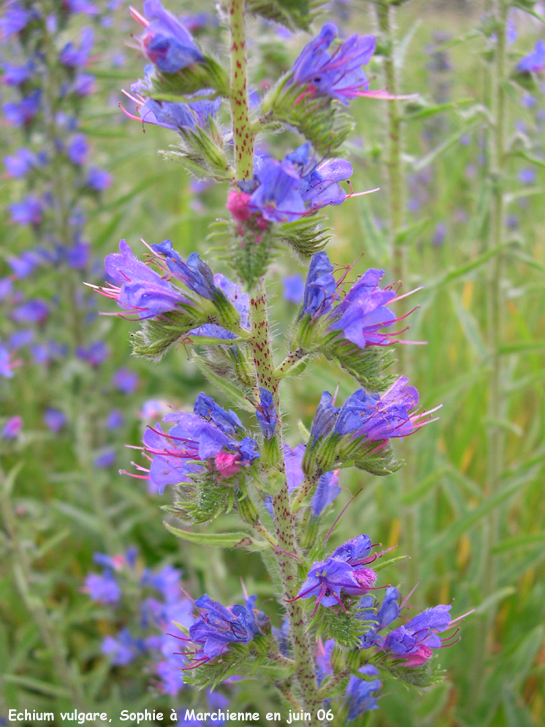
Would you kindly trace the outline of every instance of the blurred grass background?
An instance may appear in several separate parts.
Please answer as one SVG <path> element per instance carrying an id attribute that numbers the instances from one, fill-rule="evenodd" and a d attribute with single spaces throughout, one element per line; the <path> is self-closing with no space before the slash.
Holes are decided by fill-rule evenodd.
<path id="1" fill-rule="evenodd" d="M 482 493 L 486 466 L 486 386 L 489 367 L 485 338 L 486 266 L 478 263 L 485 247 L 490 189 L 487 179 L 486 132 L 463 113 L 467 100 L 487 105 L 489 85 L 482 37 L 473 31 L 486 9 L 484 2 L 440 3 L 416 0 L 398 9 L 399 38 L 408 37 L 401 90 L 421 94 L 437 103 L 463 102 L 435 116 L 416 115 L 406 123 L 405 162 L 410 223 L 414 223 L 405 291 L 424 285 L 412 300 L 421 307 L 411 318 L 410 339 L 428 342 L 410 350 L 411 382 L 419 389 L 425 408 L 442 403 L 441 420 L 425 428 L 404 447 L 414 481 L 403 495 L 398 474 L 381 479 L 343 471 L 344 502 L 363 486 L 335 537 L 345 539 L 365 531 L 387 547 L 399 543 L 398 553 L 404 553 L 406 512 L 417 518 L 418 536 L 412 569 L 420 584 L 411 602 L 421 606 L 452 602 L 454 615 L 477 609 L 461 626 L 462 642 L 439 653 L 447 674 L 444 683 L 422 693 L 390 684 L 370 722 L 375 727 L 453 727 L 457 725 L 516 727 L 545 724 L 545 528 L 543 412 L 545 297 L 543 169 L 536 166 L 534 182 L 524 186 L 518 175 L 528 164 L 513 158 L 508 171 L 509 223 L 504 285 L 505 388 L 508 392 L 507 464 L 500 496 L 493 501 Z M 3 415 L 20 414 L 33 438 L 29 448 L 6 457 L 5 470 L 23 460 L 12 497 L 22 544 L 31 559 L 35 595 L 45 603 L 96 701 L 112 711 L 141 703 L 179 705 L 141 690 L 146 678 L 127 669 L 110 667 L 100 653 L 100 637 L 110 629 L 108 619 L 79 592 L 94 551 L 138 545 L 142 560 L 151 565 L 169 561 L 185 569 L 184 587 L 195 596 L 205 591 L 225 602 L 240 599 L 240 578 L 263 600 L 273 595 L 258 556 L 179 543 L 164 530 L 159 506 L 171 498 L 146 495 L 144 483 L 118 475 L 116 468 L 99 472 L 82 466 L 75 430 L 53 437 L 41 424 L 42 407 L 53 401 L 86 410 L 96 444 L 109 444 L 93 394 L 120 365 L 128 365 L 140 374 L 140 387 L 129 401 L 118 394 L 117 402 L 130 416 L 123 440 L 136 445 L 142 432 L 137 410 L 146 399 L 163 399 L 175 405 L 191 406 L 197 393 L 208 386 L 181 347 L 157 365 L 129 359 L 128 333 L 135 325 L 105 317 L 98 329 L 113 351 L 110 363 L 98 373 L 71 370 L 69 363 L 49 372 L 34 366 L 1 387 Z M 100 209 L 91 218 L 86 232 L 99 259 L 117 249 L 118 240 L 157 242 L 169 236 L 182 255 L 198 249 L 207 259 L 207 225 L 223 213 L 226 190 L 218 186 L 195 195 L 184 170 L 156 155 L 174 141 L 167 130 L 126 121 L 117 107 L 119 89 L 141 75 L 141 64 L 128 49 L 124 65 L 113 69 L 106 54 L 97 62 L 100 91 L 89 107 L 83 124 L 97 155 L 116 179 Z M 354 272 L 378 266 L 389 272 L 387 192 L 381 161 L 384 140 L 383 103 L 360 98 L 351 107 L 358 131 L 347 147 L 355 170 L 352 183 L 356 191 L 381 186 L 380 193 L 347 201 L 329 213 L 335 236 L 328 250 L 334 263 L 349 264 L 362 254 Z M 4 537 L 0 582 L 1 713 L 8 707 L 57 710 L 67 703 L 36 625 L 20 602 Z M 323 360 L 310 365 L 304 375 L 286 385 L 288 441 L 298 443 L 297 419 L 309 425 L 322 390 L 339 388 L 340 402 L 354 389 L 350 379 Z M 538 156 L 542 153 L 544 97 L 538 90 L 533 108 L 525 107 L 522 91 L 509 100 L 509 133 L 524 135 Z M 483 603 L 483 522 L 493 506 L 501 512 L 499 591 Z M 484 695 L 477 705 L 470 703 L 472 646 L 490 608 L 498 608 L 489 642 Z M 279 343 L 297 309 L 282 298 L 281 277 L 303 267 L 286 252 L 277 258 L 270 285 Z M 288 63 L 296 52 L 270 29 L 254 47 L 272 63 Z M 368 2 L 346 5 L 348 32 L 373 32 L 373 23 Z M 514 18 L 519 35 L 513 49 L 528 53 L 543 27 L 520 14 Z M 0 219 L 4 249 L 18 252 L 31 244 L 30 234 L 8 224 L 6 213 Z M 33 281 L 36 293 L 51 298 L 58 284 L 54 270 Z M 19 197 L 18 183 L 0 180 L 0 208 Z M 132 27 L 122 15 L 108 42 L 120 47 Z M 387 576 L 407 593 L 412 589 L 404 562 Z M 16 145 L 11 133 L 1 135 L 3 156 Z M 131 457 L 117 440 L 118 464 L 127 467 Z M 104 501 L 109 526 L 97 516 L 96 494 Z M 255 61 L 255 78 L 266 78 L 271 68 Z M 286 135 L 269 142 L 288 148 L 295 137 Z M 186 3 L 187 12 L 201 11 L 200 7 Z M 230 273 L 220 261 L 214 270 Z M 241 701 L 256 698 L 247 690 Z"/>

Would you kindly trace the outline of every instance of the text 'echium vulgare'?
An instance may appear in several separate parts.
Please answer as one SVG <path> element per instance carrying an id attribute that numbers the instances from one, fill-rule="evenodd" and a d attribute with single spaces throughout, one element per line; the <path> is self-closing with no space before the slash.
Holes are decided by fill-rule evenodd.
<path id="1" fill-rule="evenodd" d="M 310 28 L 312 19 L 285 2 L 226 0 L 219 20 L 226 23 L 230 58 L 227 64 L 194 37 L 184 23 L 157 0 L 148 0 L 131 14 L 141 28 L 134 38 L 146 60 L 145 79 L 131 85 L 126 113 L 143 122 L 172 130 L 172 150 L 164 153 L 198 178 L 227 183 L 224 214 L 212 227 L 210 238 L 222 252 L 213 263 L 204 250 L 183 256 L 175 240 L 148 239 L 142 248 L 124 241 L 105 258 L 107 282 L 96 290 L 118 303 L 119 315 L 139 325 L 132 335 L 134 353 L 155 361 L 177 347 L 192 358 L 217 392 L 178 401 L 147 426 L 131 474 L 148 481 L 150 492 L 172 492 L 167 526 L 176 536 L 197 543 L 249 550 L 263 555 L 282 614 L 244 592 L 233 606 L 198 593 L 183 622 L 166 624 L 178 641 L 179 680 L 198 689 L 216 688 L 231 679 L 267 681 L 283 704 L 313 715 L 309 724 L 320 724 L 327 705 L 340 725 L 378 707 L 378 695 L 386 680 L 397 678 L 422 687 L 442 679 L 434 653 L 456 640 L 458 619 L 450 619 L 451 605 L 437 605 L 415 615 L 384 567 L 395 563 L 369 536 L 358 534 L 343 544 L 338 532 L 343 470 L 355 467 L 358 477 L 387 476 L 403 464 L 395 456 L 396 443 L 434 420 L 433 411 L 422 408 L 418 391 L 401 372 L 394 374 L 392 351 L 397 344 L 413 343 L 405 338 L 407 312 L 396 304 L 407 295 L 385 270 L 336 266 L 336 252 L 323 225 L 327 208 L 363 204 L 348 182 L 354 171 L 341 146 L 352 129 L 349 104 L 396 99 L 363 72 L 375 52 L 375 37 L 354 35 L 342 41 L 334 24 L 326 22 L 306 44 L 290 69 L 261 95 L 252 85 L 247 60 L 247 13 L 282 22 L 289 28 Z M 281 346 L 274 341 L 268 284 L 280 254 L 295 254 L 309 266 L 299 305 Z M 323 359 L 351 376 L 354 385 L 342 395 L 325 391 L 297 432 L 285 427 L 289 410 L 301 411 L 288 382 L 306 369 L 309 378 Z M 86 584 L 96 599 L 118 598 L 112 569 Z M 270 129 L 291 131 L 290 148 L 259 144 Z M 223 532 L 201 528 L 219 518 L 239 522 Z M 281 361 L 275 354 L 282 346 L 286 353 Z"/>

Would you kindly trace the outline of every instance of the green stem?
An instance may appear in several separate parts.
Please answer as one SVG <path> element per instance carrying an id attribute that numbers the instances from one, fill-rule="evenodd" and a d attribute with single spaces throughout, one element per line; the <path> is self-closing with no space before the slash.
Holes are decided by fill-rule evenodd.
<path id="1" fill-rule="evenodd" d="M 399 240 L 400 233 L 406 225 L 406 207 L 403 159 L 403 121 L 399 102 L 395 100 L 386 102 L 388 143 L 385 164 L 388 178 L 389 192 L 388 200 L 390 225 L 392 274 L 394 281 L 408 282 L 408 248 L 406 243 Z M 384 71 L 387 90 L 395 96 L 399 93 L 399 71 L 395 61 L 395 10 L 388 0 L 376 3 L 377 20 L 383 45 L 387 49 L 384 58 Z M 418 508 L 404 506 L 401 511 L 403 538 L 403 549 L 410 557 L 407 563 L 407 579 L 410 584 L 418 582 Z M 414 480 L 414 464 L 406 446 L 401 444 L 401 451 L 405 456 L 407 463 L 400 473 L 402 495 L 408 494 Z M 410 377 L 409 346 L 400 346 L 397 352 L 399 373 Z M 405 301 L 401 301 L 400 316 L 409 311 Z"/>
<path id="2" fill-rule="evenodd" d="M 487 274 L 487 335 L 490 358 L 490 370 L 488 392 L 487 464 L 485 494 L 489 497 L 497 491 L 504 466 L 504 431 L 500 424 L 505 414 L 505 400 L 502 389 L 502 372 L 501 357 L 498 352 L 502 336 L 502 313 L 503 309 L 501 288 L 503 261 L 499 253 L 489 260 Z M 509 4 L 504 0 L 495 0 L 493 7 L 496 23 L 496 46 L 491 85 L 493 123 L 490 134 L 490 176 L 493 190 L 487 246 L 488 251 L 501 247 L 504 241 L 504 209 L 503 180 L 505 172 L 506 150 L 506 90 L 507 44 L 506 33 Z M 484 529 L 484 550 L 482 592 L 483 600 L 491 596 L 497 588 L 497 556 L 492 553 L 499 537 L 500 516 L 497 507 L 489 516 Z M 485 674 L 484 665 L 487 648 L 487 641 L 492 631 L 497 609 L 493 608 L 488 610 L 485 622 L 478 623 L 473 663 L 471 706 L 474 710 L 480 699 Z"/>

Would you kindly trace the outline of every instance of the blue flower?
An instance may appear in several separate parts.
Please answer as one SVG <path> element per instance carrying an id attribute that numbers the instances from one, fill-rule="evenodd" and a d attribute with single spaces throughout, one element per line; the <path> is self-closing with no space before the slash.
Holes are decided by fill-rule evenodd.
<path id="1" fill-rule="evenodd" d="M 21 202 L 10 205 L 9 208 L 11 215 L 11 221 L 16 224 L 22 225 L 26 225 L 30 224 L 35 225 L 41 224 L 43 212 L 43 204 L 38 198 L 29 196 L 22 200 Z"/>
<path id="2" fill-rule="evenodd" d="M 383 686 L 379 679 L 361 679 L 352 674 L 348 683 L 346 691 L 346 702 L 348 706 L 348 719 L 352 720 L 364 713 L 379 708 L 373 693 L 377 691 Z M 378 671 L 373 665 L 367 665 L 360 668 L 358 672 L 368 677 L 373 677 L 378 675 Z"/>
<path id="3" fill-rule="evenodd" d="M 0 436 L 1 439 L 15 439 L 21 431 L 23 424 L 23 419 L 19 416 L 15 416 L 8 419 L 5 423 L 2 429 Z M 2 372 L 2 350 L 0 346 L 0 374 L 4 373 Z"/>
<path id="4" fill-rule="evenodd" d="M 314 319 L 328 313 L 331 309 L 336 296 L 336 283 L 333 273 L 333 267 L 330 262 L 326 252 L 317 252 L 312 258 L 309 267 L 304 292 L 302 312 L 300 317 L 308 314 Z"/>
<path id="5" fill-rule="evenodd" d="M 11 318 L 18 323 L 43 323 L 49 314 L 49 306 L 44 302 L 37 299 L 33 299 L 25 302 L 15 308 L 14 309 L 11 314 Z"/>
<path id="6" fill-rule="evenodd" d="M 382 646 L 383 650 L 399 657 L 403 657 L 406 665 L 414 667 L 419 666 L 428 661 L 432 654 L 431 649 L 442 647 L 442 639 L 437 635 L 451 628 L 450 605 L 439 605 L 432 608 L 427 609 L 403 625 L 390 632 L 384 640 Z"/>
<path id="7" fill-rule="evenodd" d="M 7 121 L 15 126 L 21 126 L 28 125 L 37 114 L 40 108 L 41 96 L 41 89 L 37 89 L 28 96 L 24 97 L 18 102 L 9 102 L 3 105 L 4 114 Z"/>
<path id="8" fill-rule="evenodd" d="M 189 636 L 196 648 L 193 657 L 193 662 L 204 663 L 225 653 L 231 643 L 248 643 L 262 633 L 261 627 L 266 623 L 266 616 L 253 608 L 254 597 L 246 602 L 245 606 L 238 604 L 228 608 L 215 601 L 206 594 L 195 601 L 195 605 L 199 610 L 199 616 L 190 627 Z"/>
<path id="9" fill-rule="evenodd" d="M 341 488 L 338 483 L 340 470 L 336 470 L 331 472 L 326 473 L 320 477 L 314 493 L 311 500 L 310 507 L 313 517 L 319 517 L 322 512 L 337 498 L 341 491 Z"/>
<path id="10" fill-rule="evenodd" d="M 117 455 L 115 449 L 111 448 L 104 448 L 93 460 L 93 466 L 97 468 L 104 469 L 108 468 L 114 465 Z"/>
<path id="11" fill-rule="evenodd" d="M 119 428 L 124 425 L 124 417 L 122 412 L 118 409 L 114 409 L 107 415 L 105 423 L 106 428 L 110 430 L 114 430 Z"/>
<path id="12" fill-rule="evenodd" d="M 64 46 L 59 55 L 59 59 L 61 63 L 70 68 L 82 67 L 86 64 L 94 42 L 94 33 L 92 28 L 88 27 L 83 29 L 81 37 L 81 42 L 78 48 L 74 43 L 69 42 Z"/>
<path id="13" fill-rule="evenodd" d="M 312 423 L 309 442 L 309 446 L 313 446 L 317 440 L 330 434 L 335 426 L 339 411 L 339 409 L 332 404 L 333 398 L 329 392 L 323 392 Z"/>
<path id="14" fill-rule="evenodd" d="M 105 170 L 95 167 L 91 167 L 88 172 L 85 184 L 88 187 L 99 192 L 103 191 L 111 185 L 112 179 L 112 175 Z"/>
<path id="15" fill-rule="evenodd" d="M 131 394 L 135 392 L 138 386 L 139 378 L 136 373 L 122 366 L 113 376 L 112 382 L 119 391 L 125 394 Z"/>
<path id="16" fill-rule="evenodd" d="M 140 319 L 150 318 L 175 309 L 178 304 L 188 304 L 187 299 L 166 280 L 135 257 L 130 247 L 125 240 L 121 240 L 119 245 L 120 253 L 112 253 L 105 258 L 105 268 L 108 275 L 117 285 L 98 289 L 101 294 L 115 299 L 120 307 L 136 313 Z"/>
<path id="17" fill-rule="evenodd" d="M 313 170 L 303 177 L 300 192 L 306 207 L 312 209 L 320 209 L 328 205 L 339 205 L 346 199 L 346 192 L 339 186 L 338 182 L 347 180 L 353 175 L 353 167 L 348 161 L 340 159 L 329 159 L 316 166 Z"/>
<path id="18" fill-rule="evenodd" d="M 82 165 L 85 163 L 89 150 L 86 137 L 85 135 L 80 133 L 73 136 L 68 145 L 66 151 L 67 155 L 72 162 L 77 165 Z"/>
<path id="19" fill-rule="evenodd" d="M 262 163 L 256 174 L 259 185 L 249 199 L 248 208 L 254 213 L 259 212 L 266 220 L 274 222 L 290 222 L 299 218 L 305 211 L 304 201 L 299 191 L 301 180 L 299 174 L 290 162 L 282 162 L 269 158 Z"/>
<path id="20" fill-rule="evenodd" d="M 65 413 L 57 409 L 49 408 L 44 411 L 43 420 L 48 429 L 52 431 L 57 433 L 61 431 L 66 424 L 67 419 Z"/>
<path id="21" fill-rule="evenodd" d="M 328 608 L 340 605 L 342 609 L 346 610 L 341 598 L 341 592 L 344 591 L 347 595 L 356 596 L 365 594 L 374 584 L 376 580 L 376 575 L 371 569 L 362 567 L 355 567 L 345 560 L 332 555 L 327 560 L 315 563 L 311 568 L 308 574 L 307 579 L 302 585 L 296 598 L 306 598 L 316 597 L 315 613 L 320 604 Z"/>
<path id="22" fill-rule="evenodd" d="M 121 597 L 121 590 L 114 575 L 110 570 L 106 570 L 104 574 L 92 573 L 88 574 L 85 580 L 83 591 L 88 594 L 91 599 L 106 604 L 110 604 L 117 603 Z"/>
<path id="23" fill-rule="evenodd" d="M 26 27 L 32 16 L 30 12 L 23 8 L 19 2 L 8 2 L 3 11 L 3 15 L 0 19 L 0 29 L 4 38 L 18 33 Z"/>
<path id="24" fill-rule="evenodd" d="M 519 61 L 518 69 L 523 72 L 534 72 L 539 73 L 543 71 L 545 67 L 545 43 L 540 38 L 536 43 L 534 51 L 529 54 Z"/>
<path id="25" fill-rule="evenodd" d="M 284 291 L 284 299 L 295 304 L 301 304 L 303 300 L 304 290 L 304 281 L 301 275 L 297 274 L 297 275 L 285 277 L 283 281 Z"/>
<path id="26" fill-rule="evenodd" d="M 263 387 L 259 387 L 260 397 L 260 402 L 256 409 L 256 417 L 261 431 L 266 440 L 270 440 L 274 436 L 276 425 L 278 420 L 275 407 L 273 394 Z"/>
<path id="27" fill-rule="evenodd" d="M 146 0 L 143 5 L 144 18 L 139 14 L 132 13 L 134 18 L 145 27 L 145 32 L 140 39 L 142 49 L 145 54 L 163 73 L 174 73 L 190 65 L 204 61 L 204 57 L 190 34 L 181 22 L 176 19 L 170 12 L 166 11 L 159 0 Z"/>
<path id="28" fill-rule="evenodd" d="M 213 300 L 219 292 L 215 286 L 213 273 L 207 264 L 201 260 L 198 253 L 190 253 L 186 264 L 181 257 L 173 248 L 171 241 L 168 239 L 160 243 L 151 245 L 153 250 L 163 256 L 166 260 L 168 268 L 175 277 L 180 280 L 191 290 L 207 300 Z"/>
<path id="29" fill-rule="evenodd" d="M 31 60 L 21 66 L 16 66 L 6 62 L 2 64 L 4 74 L 1 79 L 4 84 L 11 86 L 19 86 L 26 82 L 31 76 L 35 68 L 34 64 Z"/>
<path id="30" fill-rule="evenodd" d="M 293 82 L 306 86 L 311 96 L 318 94 L 335 98 L 345 104 L 368 90 L 367 78 L 361 67 L 368 63 L 375 50 L 375 36 L 362 36 L 354 35 L 339 45 L 332 54 L 327 50 L 338 35 L 337 27 L 331 23 L 327 23 L 322 28 L 319 35 L 305 46 L 293 66 Z"/>
<path id="31" fill-rule="evenodd" d="M 110 352 L 108 346 L 102 341 L 98 341 L 92 343 L 86 347 L 78 347 L 76 350 L 76 354 L 79 358 L 88 362 L 91 366 L 95 368 L 102 364 L 108 357 Z"/>
<path id="32" fill-rule="evenodd" d="M 9 176 L 16 178 L 24 176 L 26 174 L 36 165 L 38 160 L 34 154 L 25 148 L 21 148 L 13 155 L 5 157 L 3 161 Z"/>
<path id="33" fill-rule="evenodd" d="M 111 657 L 111 663 L 116 666 L 126 666 L 132 661 L 140 655 L 146 652 L 145 643 L 140 639 L 133 638 L 128 628 L 124 628 L 118 632 L 117 636 L 106 636 L 103 641 L 101 649 L 103 653 Z"/>

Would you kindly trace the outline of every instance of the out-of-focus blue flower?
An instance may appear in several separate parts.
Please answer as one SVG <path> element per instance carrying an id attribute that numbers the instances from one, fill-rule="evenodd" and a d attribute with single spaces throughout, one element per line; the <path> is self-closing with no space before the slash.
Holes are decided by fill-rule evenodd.
<path id="1" fill-rule="evenodd" d="M 292 303 L 297 304 L 302 303 L 303 299 L 305 283 L 301 275 L 297 274 L 297 275 L 285 277 L 283 281 L 284 291 L 284 299 Z"/>
<path id="2" fill-rule="evenodd" d="M 33 300 L 29 300 L 14 308 L 11 314 L 11 318 L 18 323 L 43 323 L 49 314 L 49 306 L 44 302 L 34 298 Z"/>
<path id="3" fill-rule="evenodd" d="M 95 368 L 101 365 L 108 357 L 110 352 L 108 346 L 102 341 L 92 342 L 88 347 L 78 347 L 76 350 L 76 355 L 81 359 L 88 362 L 91 366 Z"/>
<path id="4" fill-rule="evenodd" d="M 23 225 L 31 224 L 36 226 L 42 222 L 43 208 L 42 202 L 38 198 L 29 196 L 20 202 L 11 204 L 9 208 L 11 215 L 11 221 L 16 224 Z"/>
<path id="5" fill-rule="evenodd" d="M 61 431 L 65 426 L 67 421 L 66 415 L 60 410 L 52 408 L 49 408 L 44 411 L 43 420 L 48 429 L 52 431 L 57 433 Z"/>
<path id="6" fill-rule="evenodd" d="M 99 288 L 98 292 L 106 296 L 115 299 L 121 308 L 137 313 L 139 320 L 153 317 L 174 309 L 178 304 L 189 303 L 186 298 L 166 280 L 135 257 L 125 240 L 121 240 L 119 245 L 120 253 L 113 253 L 108 255 L 105 260 L 105 271 L 115 284 L 107 288 Z"/>
<path id="7" fill-rule="evenodd" d="M 170 12 L 166 11 L 159 0 L 145 0 L 143 7 L 145 19 L 133 13 L 133 17 L 146 28 L 140 39 L 142 51 L 163 73 L 174 73 L 190 65 L 204 61 L 204 57 L 188 31 L 181 22 L 174 17 Z"/>
<path id="8" fill-rule="evenodd" d="M 120 409 L 113 410 L 107 415 L 105 425 L 108 430 L 114 430 L 119 428 L 123 426 L 125 421 L 123 414 Z"/>
<path id="9" fill-rule="evenodd" d="M 348 719 L 352 720 L 364 713 L 371 710 L 378 709 L 378 705 L 375 698 L 374 693 L 382 687 L 382 682 L 378 679 L 361 679 L 352 674 L 348 683 L 346 691 L 346 702 L 348 706 Z M 367 677 L 374 677 L 378 676 L 378 671 L 373 665 L 365 665 L 357 671 Z"/>
<path id="10" fill-rule="evenodd" d="M 139 378 L 135 372 L 123 367 L 118 370 L 114 375 L 112 381 L 115 387 L 121 392 L 125 394 L 131 394 L 135 392 L 138 386 Z"/>
<path id="11" fill-rule="evenodd" d="M 93 466 L 101 469 L 110 467 L 114 465 L 117 455 L 116 451 L 112 448 L 106 448 L 97 455 L 93 460 Z"/>
<path id="12" fill-rule="evenodd" d="M 21 126 L 29 124 L 39 111 L 41 99 L 41 89 L 37 89 L 29 95 L 23 98 L 18 102 L 9 102 L 3 105 L 3 109 L 6 120 L 11 124 L 15 126 Z"/>
<path id="13" fill-rule="evenodd" d="M 127 628 L 124 628 L 114 637 L 110 635 L 105 637 L 102 643 L 101 652 L 111 657 L 111 663 L 116 666 L 125 666 L 146 651 L 144 643 L 141 639 L 135 639 Z"/>
<path id="14" fill-rule="evenodd" d="M 29 276 L 41 262 L 41 258 L 35 251 L 27 250 L 18 257 L 11 256 L 6 260 L 17 278 L 23 279 Z"/>
<path id="15" fill-rule="evenodd" d="M 327 50 L 338 35 L 337 27 L 331 23 L 326 23 L 322 28 L 319 35 L 306 45 L 293 65 L 293 82 L 306 86 L 311 96 L 317 94 L 326 95 L 339 100 L 344 104 L 368 91 L 368 80 L 361 67 L 368 63 L 375 50 L 375 37 L 370 35 L 366 36 L 353 35 L 338 46 L 332 54 Z"/>
<path id="16" fill-rule="evenodd" d="M 85 97 L 91 94 L 95 91 L 95 77 L 89 73 L 78 72 L 71 86 L 72 91 L 80 96 Z"/>
<path id="17" fill-rule="evenodd" d="M 436 225 L 432 240 L 432 244 L 437 247 L 440 247 L 444 243 L 446 235 L 447 229 L 445 222 L 440 222 Z"/>
<path id="18" fill-rule="evenodd" d="M 86 64 L 94 42 L 94 30 L 90 27 L 85 27 L 82 32 L 79 48 L 72 42 L 67 43 L 61 51 L 59 57 L 60 62 L 70 68 L 82 67 Z"/>
<path id="19" fill-rule="evenodd" d="M 5 300 L 10 297 L 13 291 L 13 281 L 8 277 L 0 278 L 0 302 Z"/>
<path id="20" fill-rule="evenodd" d="M 83 590 L 92 600 L 106 604 L 110 604 L 117 603 L 121 596 L 121 590 L 114 575 L 111 571 L 107 570 L 103 574 L 93 573 L 89 573 L 85 579 Z"/>
<path id="21" fill-rule="evenodd" d="M 14 349 L 21 348 L 29 345 L 33 341 L 34 337 L 34 331 L 31 329 L 21 329 L 11 334 L 8 340 L 9 348 Z"/>
<path id="22" fill-rule="evenodd" d="M 20 86 L 30 78 L 34 70 L 34 62 L 29 61 L 21 66 L 17 66 L 6 62 L 2 63 L 2 67 L 4 71 L 4 74 L 1 79 L 4 84 L 11 86 Z"/>
<path id="23" fill-rule="evenodd" d="M 189 632 L 190 639 L 198 649 L 193 656 L 193 663 L 204 663 L 225 653 L 231 643 L 248 643 L 261 633 L 260 622 L 265 621 L 265 615 L 253 609 L 253 600 L 249 598 L 245 606 L 238 604 L 228 608 L 215 601 L 206 594 L 195 601 L 195 605 L 199 610 L 199 616 L 190 627 Z"/>
<path id="24" fill-rule="evenodd" d="M 93 3 L 89 2 L 89 0 L 64 0 L 64 3 L 68 8 L 71 13 L 76 14 L 81 13 L 90 16 L 94 16 L 98 14 L 99 10 L 97 6 Z"/>
<path id="25" fill-rule="evenodd" d="M 86 161 L 89 150 L 86 136 L 80 133 L 73 136 L 69 142 L 66 151 L 67 155 L 72 162 L 77 165 L 83 165 Z"/>
<path id="26" fill-rule="evenodd" d="M 256 407 L 256 417 L 261 431 L 266 440 L 270 440 L 274 435 L 278 418 L 276 412 L 273 395 L 269 390 L 259 386 L 260 398 L 259 406 Z"/>
<path id="27" fill-rule="evenodd" d="M 1 433 L 0 438 L 9 440 L 10 439 L 15 439 L 21 431 L 23 424 L 23 419 L 19 416 L 15 416 L 8 419 L 5 423 L 2 429 Z M 2 358 L 1 347 L 0 350 L 0 374 L 2 374 Z"/>
<path id="28" fill-rule="evenodd" d="M 531 168 L 525 168 L 518 173 L 519 180 L 522 184 L 529 185 L 533 184 L 535 182 L 536 176 L 535 170 Z"/>
<path id="29" fill-rule="evenodd" d="M 25 28 L 31 18 L 31 13 L 26 10 L 19 2 L 9 2 L 3 9 L 3 15 L 0 19 L 0 30 L 3 37 L 7 37 L 18 33 Z"/>
<path id="30" fill-rule="evenodd" d="M 14 155 L 6 156 L 3 161 L 9 176 L 16 178 L 24 176 L 28 171 L 37 164 L 37 157 L 31 152 L 24 148 L 20 148 Z"/>
<path id="31" fill-rule="evenodd" d="M 545 44 L 541 38 L 536 43 L 534 51 L 529 54 L 519 61 L 518 69 L 523 72 L 530 72 L 541 73 L 545 67 Z"/>
<path id="32" fill-rule="evenodd" d="M 103 191 L 111 185 L 112 181 L 112 176 L 108 171 L 95 167 L 91 167 L 88 172 L 85 183 L 86 186 L 98 192 Z"/>

